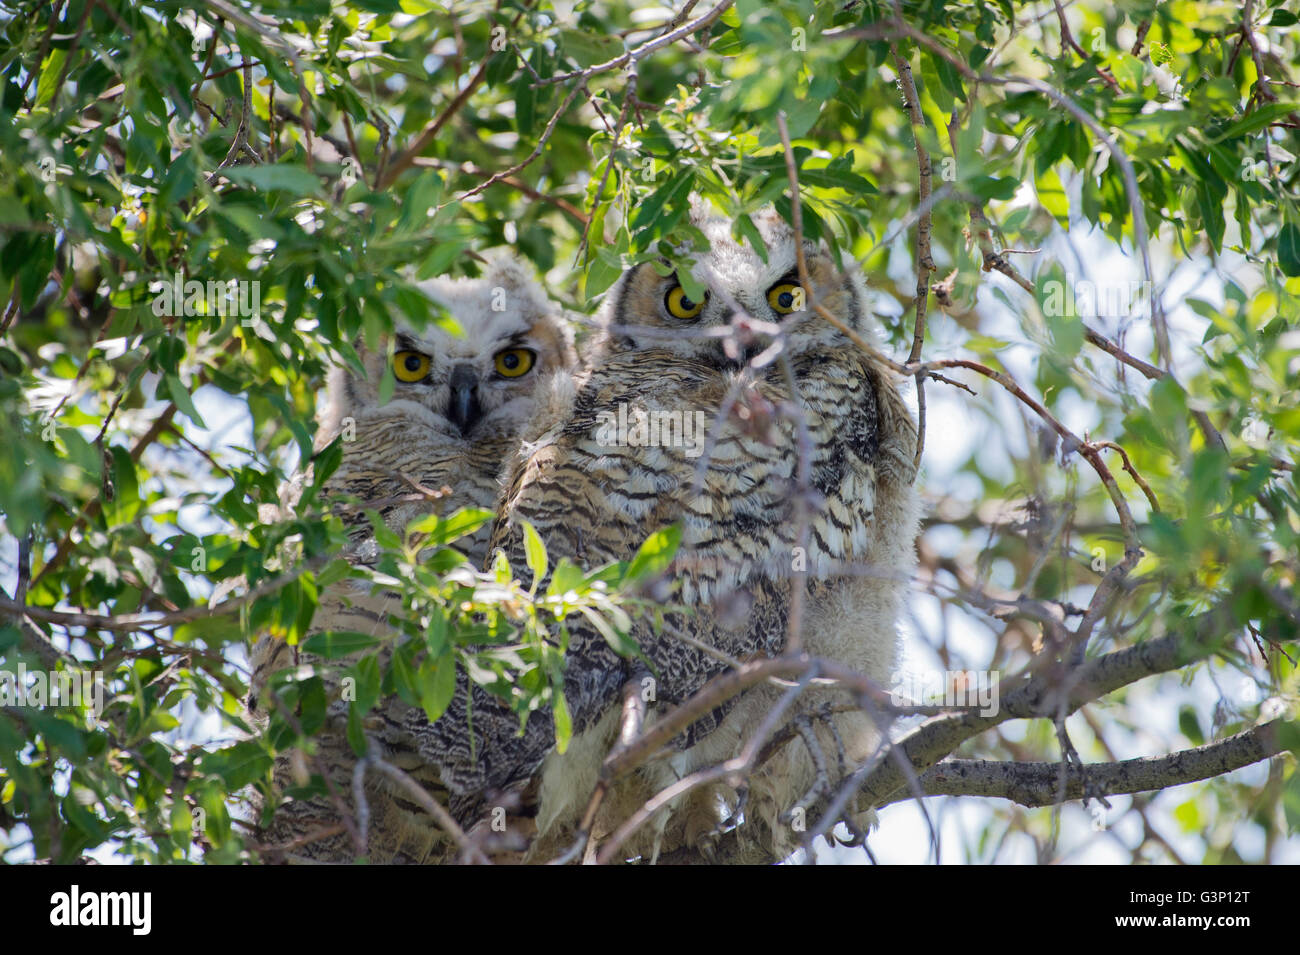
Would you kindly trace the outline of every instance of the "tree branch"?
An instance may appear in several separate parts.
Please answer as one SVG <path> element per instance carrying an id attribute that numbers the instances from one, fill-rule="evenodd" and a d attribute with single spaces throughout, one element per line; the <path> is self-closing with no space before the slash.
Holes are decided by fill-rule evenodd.
<path id="1" fill-rule="evenodd" d="M 1122 761 L 1085 765 L 1081 770 L 1071 765 L 1066 773 L 1064 800 L 1082 799 L 1089 795 L 1112 796 L 1159 790 L 1220 776 L 1284 752 L 1276 732 L 1282 721 L 1277 719 L 1227 738 L 1165 756 L 1136 758 Z M 920 776 L 926 795 L 964 795 L 1005 798 L 1028 807 L 1040 807 L 1063 802 L 1059 788 L 1060 762 L 1004 762 L 968 759 L 944 759 Z M 902 792 L 889 803 L 909 798 Z"/>
<path id="2" fill-rule="evenodd" d="M 584 83 L 593 76 L 618 69 L 709 26 L 734 4 L 734 0 L 725 0 L 701 16 L 670 32 L 662 34 L 633 49 L 626 52 L 608 61 L 588 67 L 582 70 L 553 75 L 542 80 L 537 85 L 552 85 L 577 79 Z"/>
<path id="3" fill-rule="evenodd" d="M 264 583 L 237 597 L 226 600 L 212 607 L 200 605 L 165 614 L 130 614 L 118 616 L 94 614 L 23 605 L 0 595 L 0 611 L 25 614 L 32 619 L 61 625 L 119 632 L 132 632 L 148 628 L 171 626 L 209 617 L 233 613 L 244 606 L 278 590 L 307 572 L 316 569 L 331 558 L 323 555 L 306 562 L 291 572 Z"/>
<path id="4" fill-rule="evenodd" d="M 1075 670 L 1065 700 L 1066 716 L 1081 706 L 1146 677 L 1174 670 L 1212 654 L 1221 643 L 1225 612 L 1217 608 L 1196 619 L 1190 635 L 1172 634 L 1087 661 Z M 1053 717 L 1056 712 L 1044 712 L 1044 703 L 1059 693 L 1060 669 L 1050 657 L 1038 657 L 1031 666 L 1029 678 L 1003 681 L 1014 688 L 1003 694 L 998 712 L 987 716 L 974 712 L 936 717 L 921 724 L 893 745 L 902 749 L 909 763 L 919 772 L 925 772 L 968 739 L 1011 719 Z M 905 784 L 902 773 L 890 763 L 884 762 L 862 777 L 861 791 L 872 805 L 887 805 Z M 1059 771 L 1059 765 L 1052 762 L 1053 771 Z"/>

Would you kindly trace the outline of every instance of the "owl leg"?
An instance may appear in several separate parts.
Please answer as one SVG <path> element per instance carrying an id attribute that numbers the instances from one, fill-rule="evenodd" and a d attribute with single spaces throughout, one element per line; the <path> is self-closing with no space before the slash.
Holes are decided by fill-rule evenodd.
<path id="1" fill-rule="evenodd" d="M 830 703 L 825 703 L 818 708 L 817 715 L 829 730 L 836 745 L 837 765 L 837 773 L 839 778 L 843 778 L 847 773 L 847 754 L 844 742 L 834 717 L 834 712 Z"/>
<path id="2" fill-rule="evenodd" d="M 799 811 L 807 811 L 817 800 L 830 795 L 831 789 L 825 755 L 808 714 L 799 714 L 793 721 L 795 727 L 814 764 L 815 772 L 814 780 L 810 787 L 791 809 L 782 815 L 782 821 L 790 822 Z"/>
<path id="3" fill-rule="evenodd" d="M 750 796 L 750 789 L 747 780 L 736 789 L 737 799 L 735 806 L 726 818 L 721 822 L 717 828 L 718 833 L 731 829 L 741 824 L 744 812 Z"/>
<path id="4" fill-rule="evenodd" d="M 822 720 L 830 732 L 836 745 L 837 767 L 837 778 L 842 779 L 846 776 L 848 763 L 846 749 L 830 704 L 826 702 L 818 711 L 818 718 Z M 850 833 L 849 839 L 837 838 L 838 843 L 848 847 L 865 846 L 867 834 L 856 820 L 858 798 L 856 793 L 852 800 L 851 811 L 845 813 L 842 821 Z"/>

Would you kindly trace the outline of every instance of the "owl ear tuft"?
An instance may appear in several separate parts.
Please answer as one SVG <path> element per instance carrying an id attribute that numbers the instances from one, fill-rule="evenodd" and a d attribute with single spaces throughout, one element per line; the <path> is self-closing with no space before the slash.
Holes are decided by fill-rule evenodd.
<path id="1" fill-rule="evenodd" d="M 537 315 L 547 314 L 553 310 L 544 292 L 535 277 L 530 267 L 513 252 L 502 246 L 485 252 L 483 256 L 487 262 L 481 278 L 490 285 L 504 288 L 519 305 L 527 306 L 524 311 Z"/>
<path id="2" fill-rule="evenodd" d="M 503 248 L 488 249 L 483 255 L 485 265 L 482 275 L 483 280 L 514 289 L 536 287 L 536 282 L 523 262 L 510 250 Z"/>
<path id="3" fill-rule="evenodd" d="M 579 359 L 576 347 L 575 330 L 579 324 L 587 320 L 586 316 L 580 313 L 566 309 L 559 309 L 554 322 L 562 341 L 562 352 L 565 365 L 569 370 L 576 369 L 579 365 Z"/>

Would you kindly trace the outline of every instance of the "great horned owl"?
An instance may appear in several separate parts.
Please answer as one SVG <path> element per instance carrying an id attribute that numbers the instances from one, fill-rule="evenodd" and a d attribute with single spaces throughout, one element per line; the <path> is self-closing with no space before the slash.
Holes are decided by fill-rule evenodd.
<path id="1" fill-rule="evenodd" d="M 330 375 L 318 446 L 344 436 L 342 463 L 325 485 L 325 495 L 346 495 L 379 512 L 388 526 L 399 534 L 412 519 L 435 510 L 447 514 L 464 507 L 493 508 L 499 495 L 501 470 L 516 446 L 518 431 L 533 412 L 538 383 L 553 375 L 567 375 L 575 364 L 571 330 L 519 261 L 496 253 L 478 279 L 438 279 L 422 283 L 421 289 L 453 318 L 463 333 L 458 336 L 432 324 L 420 331 L 398 322 L 390 348 L 372 351 L 357 343 L 365 375 L 340 367 Z M 371 774 L 368 785 L 371 816 L 369 848 L 371 861 L 421 861 L 439 838 L 428 815 Z M 373 595 L 369 584 L 349 578 L 325 590 L 311 631 L 342 630 L 381 635 L 389 632 L 387 615 L 402 609 L 395 595 Z M 329 722 L 317 739 L 319 758 L 342 794 L 349 794 L 355 757 L 345 738 L 347 704 L 337 698 L 337 665 L 327 680 Z M 335 802 L 324 796 L 283 804 L 262 841 L 271 846 L 285 845 L 340 822 Z M 367 727 L 391 760 L 423 782 L 437 782 L 412 755 L 416 747 L 405 732 L 407 707 L 394 699 Z M 254 650 L 253 705 L 271 673 L 307 659 L 282 641 L 263 637 Z M 290 854 L 318 861 L 351 861 L 356 850 L 342 832 L 295 846 Z M 353 563 L 373 564 L 377 551 L 368 521 L 359 508 L 346 512 L 351 541 L 344 555 Z M 456 543 L 477 566 L 484 559 L 489 527 Z M 395 382 L 391 400 L 380 401 L 380 382 L 389 362 Z M 291 779 L 287 756 L 274 772 L 278 787 Z"/>
<path id="2" fill-rule="evenodd" d="M 639 621 L 632 633 L 653 665 L 656 703 L 663 708 L 684 700 L 729 666 L 699 643 L 739 660 L 780 653 L 785 645 L 794 568 L 806 561 L 808 605 L 803 628 L 804 647 L 885 680 L 895 657 L 897 610 L 914 554 L 917 508 L 913 487 L 916 429 L 889 370 L 804 305 L 809 293 L 850 328 L 870 337 L 865 284 L 858 270 L 842 271 L 823 246 L 803 244 L 812 290 L 799 286 L 793 231 L 771 210 L 757 218 L 768 260 L 732 238 L 729 224 L 696 206 L 691 219 L 712 243 L 692 271 L 707 293 L 694 302 L 677 280 L 647 263 L 630 270 L 614 287 L 602 311 L 603 331 L 579 379 L 552 388 L 525 432 L 492 538 L 521 566 L 523 521 L 538 529 L 554 563 L 564 556 L 587 568 L 630 558 L 649 533 L 676 522 L 683 527 L 682 547 L 666 579 L 679 585 L 657 631 Z M 616 655 L 596 630 L 572 620 L 564 688 L 576 735 L 567 754 L 546 756 L 554 737 L 549 714 L 535 713 L 518 739 L 513 716 L 491 721 L 491 701 L 475 689 L 478 762 L 454 729 L 464 717 L 464 696 L 458 697 L 425 757 L 444 762 L 444 779 L 461 791 L 501 785 L 535 772 L 544 759 L 535 858 L 563 846 L 596 783 L 598 769 L 612 742 L 621 687 L 640 664 Z M 775 697 L 761 688 L 699 720 L 675 741 L 678 750 L 617 789 L 594 833 L 597 840 L 661 786 L 701 765 L 730 757 Z M 746 817 L 754 858 L 780 857 L 797 843 L 780 819 L 814 782 L 814 763 L 799 741 L 785 746 L 752 781 Z M 715 788 L 660 816 L 628 850 L 651 857 L 660 846 L 688 843 L 715 825 L 728 794 Z M 774 361 L 737 393 L 732 414 L 716 422 L 745 364 L 770 343 L 763 334 L 741 345 L 718 334 L 740 313 L 783 326 L 794 391 Z M 816 497 L 806 555 L 797 553 L 798 419 L 803 419 L 810 439 L 809 484 Z M 875 739 L 869 718 L 854 713 L 836 718 L 850 760 L 867 756 Z M 696 492 L 696 469 L 715 421 L 720 427 Z M 822 729 L 821 744 L 834 754 L 834 733 Z"/>

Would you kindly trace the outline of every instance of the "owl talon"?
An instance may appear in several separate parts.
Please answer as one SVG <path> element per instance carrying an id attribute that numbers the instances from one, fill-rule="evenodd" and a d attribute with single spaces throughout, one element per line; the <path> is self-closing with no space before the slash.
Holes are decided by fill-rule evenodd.
<path id="1" fill-rule="evenodd" d="M 816 774 L 812 784 L 788 815 L 792 817 L 795 809 L 807 810 L 819 799 L 830 795 L 831 789 L 826 763 L 826 758 L 811 722 L 807 714 L 800 714 L 793 721 L 798 732 L 814 763 Z"/>

